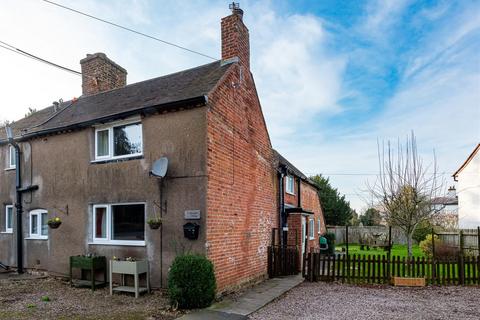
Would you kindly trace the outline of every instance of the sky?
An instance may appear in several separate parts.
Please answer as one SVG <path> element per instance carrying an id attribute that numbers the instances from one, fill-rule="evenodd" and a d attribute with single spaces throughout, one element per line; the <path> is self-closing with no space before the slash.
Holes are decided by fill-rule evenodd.
<path id="1" fill-rule="evenodd" d="M 349 200 L 353 208 L 360 212 L 372 201 L 366 186 L 374 183 L 378 169 L 377 141 L 404 139 L 413 130 L 417 138 L 419 153 L 427 164 L 433 162 L 433 150 L 447 186 L 453 184 L 451 174 L 460 166 L 480 140 L 480 1 L 432 1 L 372 0 L 358 1 L 312 0 L 278 1 L 240 1 L 245 23 L 250 30 L 251 52 L 251 66 L 273 146 L 307 175 L 322 174 Z M 208 63 L 212 60 L 125 31 L 57 7 L 40 0 L 0 0 L 0 40 L 28 52 L 75 70 L 80 70 L 79 62 L 87 53 L 102 52 L 128 70 L 127 82 L 132 83 Z M 220 19 L 229 14 L 228 1 L 209 1 L 88 0 L 78 1 L 56 0 L 62 4 L 220 59 Z M 21 56 L 0 47 L 0 121 L 20 119 L 31 108 L 41 109 L 60 99 L 67 100 L 81 95 L 81 77 Z"/>

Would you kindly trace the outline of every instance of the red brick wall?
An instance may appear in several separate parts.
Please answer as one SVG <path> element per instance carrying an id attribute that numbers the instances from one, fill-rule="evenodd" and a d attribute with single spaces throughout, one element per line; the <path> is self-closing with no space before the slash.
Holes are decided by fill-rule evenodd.
<path id="1" fill-rule="evenodd" d="M 219 292 L 252 279 L 265 276 L 267 272 L 267 248 L 271 240 L 271 229 L 278 226 L 276 177 L 272 164 L 272 149 L 252 77 L 244 72 L 242 82 L 240 82 L 238 63 L 232 65 L 228 73 L 214 92 L 209 95 L 209 110 L 207 114 L 207 170 L 208 174 L 207 209 L 207 256 L 214 264 Z M 232 86 L 232 82 L 239 85 Z"/>
<path id="2" fill-rule="evenodd" d="M 309 227 L 307 223 L 307 251 L 311 248 L 319 248 L 319 243 L 318 238 L 326 232 L 325 222 L 318 195 L 316 189 L 310 185 L 302 181 L 301 184 L 301 207 L 308 211 L 314 212 L 314 215 L 310 215 L 306 216 L 307 222 L 310 223 L 309 219 L 313 218 L 315 226 L 314 229 L 314 239 L 310 241 L 309 234 Z M 297 245 L 301 251 L 302 233 L 301 214 L 291 214 L 288 219 L 289 234 L 288 241 L 288 245 Z M 293 195 L 285 193 L 285 202 L 292 205 L 297 206 L 297 194 Z M 318 223 L 319 219 L 321 222 L 320 234 L 319 235 Z M 294 183 L 298 183 L 296 179 Z M 296 188 L 294 192 L 298 192 Z"/>

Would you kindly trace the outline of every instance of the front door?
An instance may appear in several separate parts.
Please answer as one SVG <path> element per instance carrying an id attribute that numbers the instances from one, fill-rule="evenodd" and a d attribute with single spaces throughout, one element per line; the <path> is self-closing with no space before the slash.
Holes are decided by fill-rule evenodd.
<path id="1" fill-rule="evenodd" d="M 302 231 L 301 240 L 301 247 L 302 259 L 303 261 L 303 256 L 305 252 L 305 248 L 306 234 L 307 229 L 306 226 L 306 219 L 303 215 L 301 218 Z"/>

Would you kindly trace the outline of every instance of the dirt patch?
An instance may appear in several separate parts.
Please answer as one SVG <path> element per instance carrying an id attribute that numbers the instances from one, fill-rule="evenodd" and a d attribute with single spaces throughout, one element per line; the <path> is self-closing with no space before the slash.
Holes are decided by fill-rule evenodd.
<path id="1" fill-rule="evenodd" d="M 360 286 L 331 283 L 312 283 L 306 282 L 293 289 L 275 301 L 251 315 L 249 319 L 273 319 L 277 320 L 288 319 L 366 319 L 370 320 L 383 319 L 478 319 L 480 295 L 480 287 L 463 287 L 459 286 L 441 287 L 431 286 L 423 288 L 402 288 L 387 286 Z"/>
<path id="2" fill-rule="evenodd" d="M 161 291 L 154 291 L 150 294 L 143 295 L 139 299 L 135 299 L 133 295 L 123 294 L 116 294 L 110 296 L 107 288 L 98 289 L 94 292 L 88 289 L 70 287 L 69 282 L 53 278 L 39 278 L 41 279 L 9 280 L 0 280 L 0 319 L 133 319 L 173 319 L 180 314 L 170 310 L 167 299 Z"/>

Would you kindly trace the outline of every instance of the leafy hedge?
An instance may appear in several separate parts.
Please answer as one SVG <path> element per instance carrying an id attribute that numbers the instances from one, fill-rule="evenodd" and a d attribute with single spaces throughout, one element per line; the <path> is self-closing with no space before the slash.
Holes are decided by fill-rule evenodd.
<path id="1" fill-rule="evenodd" d="M 327 232 L 324 236 L 325 237 L 327 241 L 328 247 L 327 253 L 330 254 L 334 254 L 335 250 L 335 243 L 336 237 L 335 233 L 331 232 Z"/>
<path id="2" fill-rule="evenodd" d="M 216 282 L 213 264 L 205 256 L 190 254 L 186 254 L 175 258 L 169 272 L 168 279 L 168 291 L 171 304 L 183 309 L 202 308 L 207 307 L 211 304 L 215 297 L 216 289 Z"/>

